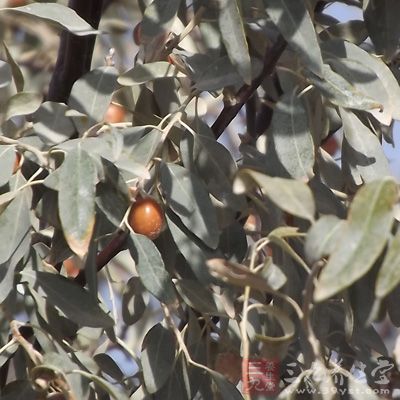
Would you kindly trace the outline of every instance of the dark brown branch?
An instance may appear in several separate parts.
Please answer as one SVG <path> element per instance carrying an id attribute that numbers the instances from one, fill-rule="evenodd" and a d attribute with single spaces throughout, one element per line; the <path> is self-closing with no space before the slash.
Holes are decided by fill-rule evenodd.
<path id="1" fill-rule="evenodd" d="M 66 103 L 69 97 L 71 89 L 75 81 L 90 70 L 93 51 L 96 37 L 95 35 L 83 36 L 77 36 L 64 30 L 61 35 L 59 51 L 57 60 L 48 91 L 47 100 Z M 77 12 L 77 14 L 88 22 L 93 28 L 97 29 L 101 18 L 103 0 L 70 0 L 68 6 Z"/>
<path id="2" fill-rule="evenodd" d="M 250 85 L 245 85 L 241 87 L 236 96 L 237 103 L 233 105 L 225 105 L 223 109 L 212 126 L 212 129 L 216 138 L 219 138 L 220 136 L 226 128 L 235 117 L 243 106 L 254 93 L 266 77 L 272 73 L 287 44 L 284 38 L 280 35 L 269 51 L 267 51 L 264 57 L 264 65 L 260 75 L 255 78 Z"/>
<path id="3" fill-rule="evenodd" d="M 97 271 L 99 271 L 119 253 L 124 248 L 124 244 L 129 234 L 127 231 L 122 230 L 118 230 L 117 232 L 103 250 L 98 253 L 96 257 L 96 263 Z M 85 271 L 81 270 L 74 280 L 76 282 L 82 286 L 86 285 L 86 280 Z"/>

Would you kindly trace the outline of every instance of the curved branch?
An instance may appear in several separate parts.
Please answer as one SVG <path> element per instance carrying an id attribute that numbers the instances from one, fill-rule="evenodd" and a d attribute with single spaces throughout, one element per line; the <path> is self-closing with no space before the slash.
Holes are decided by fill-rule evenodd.
<path id="1" fill-rule="evenodd" d="M 237 103 L 233 105 L 225 105 L 223 109 L 212 126 L 212 129 L 216 138 L 219 138 L 226 128 L 235 117 L 243 106 L 249 99 L 261 84 L 265 78 L 272 73 L 279 59 L 286 47 L 287 43 L 283 37 L 280 35 L 270 50 L 265 53 L 264 60 L 264 65 L 260 75 L 255 78 L 250 85 L 245 85 L 240 88 L 236 96 Z"/>

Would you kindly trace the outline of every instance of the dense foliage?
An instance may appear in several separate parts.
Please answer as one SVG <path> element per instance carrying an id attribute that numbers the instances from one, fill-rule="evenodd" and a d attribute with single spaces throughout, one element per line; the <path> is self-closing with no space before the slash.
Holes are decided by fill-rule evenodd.
<path id="1" fill-rule="evenodd" d="M 381 145 L 393 142 L 393 121 L 400 118 L 399 56 L 400 4 L 397 0 L 137 0 L 72 0 L 51 2 L 0 1 L 0 398 L 5 399 L 165 399 L 360 398 L 392 397 L 400 382 L 397 356 L 376 330 L 376 322 L 385 321 L 388 327 L 399 326 L 400 266 L 399 189 Z M 332 5 L 359 11 L 360 20 L 338 21 L 328 13 Z M 145 201 L 150 207 L 134 213 L 132 204 Z"/>

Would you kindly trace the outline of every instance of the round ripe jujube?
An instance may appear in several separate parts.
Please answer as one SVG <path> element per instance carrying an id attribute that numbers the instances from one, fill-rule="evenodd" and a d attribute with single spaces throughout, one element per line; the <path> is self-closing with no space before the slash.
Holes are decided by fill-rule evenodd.
<path id="1" fill-rule="evenodd" d="M 154 199 L 148 197 L 138 199 L 131 207 L 128 217 L 128 223 L 135 233 L 141 234 L 146 236 L 150 239 L 153 240 L 158 237 L 162 230 L 164 222 L 164 213 L 161 207 Z"/>
<path id="2" fill-rule="evenodd" d="M 112 123 L 116 123 L 123 122 L 125 119 L 125 110 L 123 107 L 113 103 L 111 103 L 108 108 L 104 117 L 104 122 L 112 124 Z"/>

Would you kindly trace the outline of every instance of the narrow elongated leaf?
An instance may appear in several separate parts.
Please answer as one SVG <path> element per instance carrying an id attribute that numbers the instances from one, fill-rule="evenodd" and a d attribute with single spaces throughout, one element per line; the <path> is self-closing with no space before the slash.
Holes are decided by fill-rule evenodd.
<path id="1" fill-rule="evenodd" d="M 212 204 L 208 193 L 204 187 L 203 183 L 193 174 L 186 169 L 176 164 L 169 164 L 163 163 L 160 168 L 162 189 L 167 199 L 168 205 L 179 217 L 185 226 L 190 230 L 208 246 L 212 248 L 216 248 L 218 244 L 219 234 L 216 212 Z"/>
<path id="2" fill-rule="evenodd" d="M 321 43 L 321 47 L 324 57 L 332 57 L 346 58 L 356 60 L 362 64 L 372 69 L 378 77 L 385 88 L 390 100 L 392 113 L 392 117 L 395 119 L 400 119 L 400 88 L 398 83 L 392 72 L 384 62 L 380 59 L 371 55 L 361 48 L 349 42 L 338 40 L 331 40 L 326 42 Z"/>
<path id="3" fill-rule="evenodd" d="M 234 384 L 229 381 L 221 374 L 215 371 L 211 372 L 210 370 L 209 372 L 210 374 L 217 387 L 221 397 L 224 400 L 243 400 L 242 396 Z"/>
<path id="4" fill-rule="evenodd" d="M 292 92 L 284 95 L 277 104 L 272 119 L 270 128 L 273 145 L 267 148 L 267 158 L 272 157 L 271 152 L 274 152 L 285 169 L 293 178 L 305 178 L 311 176 L 314 163 L 314 146 L 306 111 L 301 99 L 299 99 L 296 93 Z"/>
<path id="5" fill-rule="evenodd" d="M 123 392 L 117 388 L 115 384 L 112 384 L 103 378 L 100 377 L 82 370 L 75 369 L 75 370 L 71 371 L 75 374 L 79 374 L 95 383 L 95 385 L 100 387 L 111 396 L 112 399 L 117 400 L 129 400 L 128 396 Z"/>
<path id="6" fill-rule="evenodd" d="M 322 58 L 319 45 L 313 23 L 303 0 L 294 1 L 292 0 L 264 0 L 266 10 L 271 19 L 294 50 L 298 53 L 299 57 L 303 59 L 309 69 L 318 75 L 322 75 Z"/>
<path id="7" fill-rule="evenodd" d="M 164 385 L 172 371 L 175 355 L 175 337 L 172 332 L 160 324 L 158 324 L 149 330 L 144 339 L 142 348 L 141 359 L 144 380 L 147 391 L 152 394 L 158 391 Z"/>
<path id="8" fill-rule="evenodd" d="M 365 0 L 363 2 L 364 18 L 370 38 L 374 44 L 377 55 L 383 55 L 386 61 L 391 61 L 391 60 L 398 48 L 400 37 L 400 25 L 397 16 L 400 15 L 400 3 L 395 0 Z"/>
<path id="9" fill-rule="evenodd" d="M 176 293 L 169 274 L 166 269 L 160 253 L 157 248 L 150 239 L 142 235 L 132 233 L 130 237 L 129 246 L 128 247 L 132 257 L 136 263 L 136 268 L 144 287 L 160 301 L 166 304 L 173 303 L 176 299 Z"/>
<path id="10" fill-rule="evenodd" d="M 10 66 L 7 62 L 3 61 L 0 60 L 0 89 L 7 88 L 5 87 L 9 86 L 12 80 L 12 71 Z"/>
<path id="11" fill-rule="evenodd" d="M 344 130 L 344 134 L 346 141 L 350 147 L 348 157 L 346 152 L 343 153 L 344 160 L 348 161 L 357 170 L 364 182 L 369 182 L 380 177 L 390 175 L 390 170 L 388 161 L 384 153 L 379 140 L 368 127 L 361 122 L 356 115 L 351 112 L 344 109 L 340 109 L 340 114 L 342 118 Z"/>
<path id="12" fill-rule="evenodd" d="M 177 70 L 176 67 L 167 62 L 161 61 L 157 62 L 143 64 L 137 64 L 131 69 L 122 74 L 118 79 L 118 83 L 124 86 L 132 86 L 141 84 L 158 79 L 168 78 L 173 77 L 184 77 L 185 75 Z"/>
<path id="13" fill-rule="evenodd" d="M 24 87 L 24 78 L 21 71 L 19 66 L 15 61 L 7 46 L 3 40 L 3 45 L 7 59 L 8 64 L 10 65 L 14 81 L 17 91 L 18 92 L 22 92 Z"/>
<path id="14" fill-rule="evenodd" d="M 26 6 L 11 8 L 5 8 L 0 10 L 1 11 L 6 11 L 24 14 L 39 18 L 59 28 L 65 29 L 76 35 L 86 35 L 99 33 L 100 32 L 95 30 L 71 8 L 55 3 L 33 3 Z"/>
<path id="15" fill-rule="evenodd" d="M 252 75 L 251 66 L 251 62 L 245 33 L 242 19 L 238 5 L 237 0 L 219 0 L 220 11 L 218 20 L 223 42 L 227 51 L 229 57 L 232 63 L 237 69 L 246 84 L 250 84 Z"/>
<path id="16" fill-rule="evenodd" d="M 30 228 L 30 199 L 31 197 L 29 189 L 19 192 L 7 207 L 0 215 L 0 237 L 5 239 L 0 241 L 0 264 L 4 263 L 11 257 L 15 250 L 21 243 L 28 232 Z"/>
<path id="17" fill-rule="evenodd" d="M 389 244 L 388 250 L 386 254 L 382 265 L 379 271 L 376 282 L 375 291 L 376 296 L 380 298 L 384 297 L 392 291 L 400 282 L 400 272 L 399 268 L 400 262 L 400 231 L 398 231 Z"/>
<path id="18" fill-rule="evenodd" d="M 114 322 L 112 318 L 100 307 L 98 303 L 90 293 L 74 282 L 60 275 L 44 272 L 29 270 L 22 270 L 22 282 L 28 282 L 29 289 L 35 291 L 41 296 L 47 299 L 49 303 L 58 308 L 71 320 L 81 326 L 109 328 L 113 326 Z"/>
<path id="19" fill-rule="evenodd" d="M 112 96 L 117 84 L 117 70 L 111 66 L 105 66 L 94 69 L 86 74 L 74 83 L 68 102 L 68 106 L 88 116 L 89 119 L 77 117 L 75 120 L 81 132 L 98 122 L 102 120 L 105 113 L 110 103 Z"/>
<path id="20" fill-rule="evenodd" d="M 328 262 L 321 273 L 314 297 L 316 301 L 322 301 L 334 295 L 349 286 L 367 273 L 381 253 L 388 239 L 393 222 L 393 207 L 398 198 L 398 190 L 396 182 L 390 178 L 385 178 L 367 184 L 359 190 L 351 205 L 348 219 L 338 243 Z"/>
<path id="21" fill-rule="evenodd" d="M 12 175 L 14 163 L 16 159 L 16 155 L 15 146 L 7 145 L 0 145 L 0 186 L 5 185 L 10 179 Z"/>
<path id="22" fill-rule="evenodd" d="M 59 193 L 58 197 L 59 215 L 65 238 L 71 249 L 78 255 L 82 257 L 87 253 L 95 222 L 95 198 L 96 168 L 92 159 L 87 152 L 83 150 L 79 146 L 66 155 L 64 162 L 60 168 L 58 187 Z"/>
<path id="23" fill-rule="evenodd" d="M 393 111 L 389 96 L 383 84 L 373 70 L 369 67 L 356 60 L 346 59 L 335 59 L 327 60 L 332 67 L 332 68 L 343 77 L 354 85 L 356 89 L 362 93 L 371 94 L 376 101 L 382 104 L 382 110 L 374 109 L 368 110 L 371 114 L 383 124 L 387 126 L 391 124 Z"/>
<path id="24" fill-rule="evenodd" d="M 197 171 L 207 185 L 207 189 L 220 201 L 225 205 L 239 211 L 244 205 L 244 198 L 233 193 L 232 188 L 232 180 L 237 168 L 231 154 L 226 147 L 219 143 L 214 139 L 201 134 L 194 135 L 196 136 L 187 135 L 181 142 L 181 152 L 185 167 L 192 171 Z"/>
<path id="25" fill-rule="evenodd" d="M 65 104 L 52 102 L 44 102 L 34 115 L 34 123 L 33 128 L 35 132 L 45 144 L 58 144 L 66 140 L 72 136 L 75 131 L 75 128 L 71 119 L 65 115 L 68 108 Z"/>
<path id="26" fill-rule="evenodd" d="M 315 205 L 311 190 L 304 182 L 289 179 L 277 178 L 273 178 L 258 172 L 248 169 L 241 169 L 236 177 L 234 184 L 234 191 L 237 193 L 242 193 L 255 186 L 254 184 L 258 185 L 266 196 L 279 207 L 288 213 L 313 221 L 315 212 Z"/>
<path id="27" fill-rule="evenodd" d="M 328 215 L 322 217 L 312 226 L 308 232 L 305 244 L 305 251 L 308 262 L 311 264 L 323 257 L 329 255 L 333 252 L 335 247 L 341 236 L 344 225 L 344 221 L 332 215 Z"/>
<path id="28" fill-rule="evenodd" d="M 308 75 L 310 80 L 321 92 L 329 101 L 336 105 L 344 107 L 362 110 L 376 109 L 384 107 L 378 101 L 359 91 L 349 82 L 340 75 L 333 71 L 328 65 L 323 65 L 323 76 L 322 78 L 311 73 Z"/>
<path id="29" fill-rule="evenodd" d="M 5 112 L 5 121 L 15 116 L 26 115 L 31 114 L 36 111 L 39 107 L 42 101 L 42 97 L 40 94 L 32 92 L 20 92 L 9 98 L 5 107 L 4 114 Z"/>
<path id="30" fill-rule="evenodd" d="M 185 259 L 199 281 L 205 284 L 211 283 L 211 278 L 206 267 L 206 262 L 208 258 L 208 255 L 205 250 L 198 245 L 193 239 L 177 221 L 178 217 L 171 212 L 166 214 L 166 220 L 175 244 Z"/>

